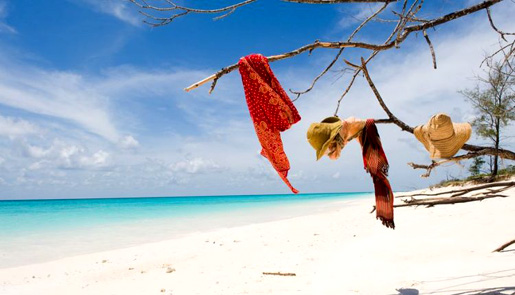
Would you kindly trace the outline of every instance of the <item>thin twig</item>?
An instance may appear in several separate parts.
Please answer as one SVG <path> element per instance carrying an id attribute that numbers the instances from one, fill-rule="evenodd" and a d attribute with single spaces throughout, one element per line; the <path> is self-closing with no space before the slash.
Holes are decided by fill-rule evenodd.
<path id="1" fill-rule="evenodd" d="M 401 43 L 413 32 L 420 31 L 440 25 L 450 21 L 478 11 L 493 5 L 503 0 L 488 0 L 483 2 L 455 12 L 434 19 L 422 24 L 414 25 L 403 28 L 402 33 L 395 40 L 385 44 L 376 44 L 361 42 L 323 42 L 317 41 L 311 44 L 305 45 L 295 50 L 282 54 L 271 56 L 268 57 L 269 62 L 290 58 L 299 54 L 319 48 L 341 49 L 342 48 L 357 48 L 380 51 L 389 49 Z M 220 70 L 220 71 L 203 80 L 193 84 L 185 89 L 187 92 L 209 81 L 222 76 L 236 69 L 238 66 L 236 63 L 225 68 L 225 71 Z"/>
<path id="2" fill-rule="evenodd" d="M 379 103 L 388 116 L 390 120 L 397 125 L 403 130 L 413 133 L 413 128 L 401 121 L 391 112 L 384 102 L 380 94 L 372 80 L 369 74 L 368 70 L 366 66 L 365 60 L 361 57 L 361 68 L 370 87 L 374 93 Z"/>
<path id="3" fill-rule="evenodd" d="M 459 195 L 464 192 L 467 193 L 478 190 L 480 190 L 493 187 L 504 187 L 509 188 L 515 186 L 515 181 L 511 181 L 507 182 L 500 182 L 492 183 L 466 188 L 455 190 L 447 191 L 443 191 L 432 193 L 419 193 L 408 195 L 402 195 L 397 197 L 400 198 L 404 198 L 418 196 L 434 196 L 450 194 L 454 194 Z"/>
<path id="4" fill-rule="evenodd" d="M 184 16 L 190 13 L 203 14 L 214 14 L 225 13 L 222 15 L 214 18 L 214 20 L 218 20 L 227 16 L 231 14 L 238 8 L 249 4 L 258 0 L 248 0 L 224 7 L 215 9 L 198 9 L 184 6 L 180 6 L 176 4 L 170 0 L 164 0 L 168 3 L 168 7 L 161 7 L 150 5 L 144 0 L 128 0 L 140 8 L 140 13 L 149 19 L 156 22 L 150 22 L 146 20 L 144 22 L 150 25 L 155 27 L 167 25 L 179 17 Z M 159 13 L 170 12 L 175 13 L 170 16 L 162 17 L 154 15 L 144 12 L 144 10 L 149 11 L 153 11 Z"/>
<path id="5" fill-rule="evenodd" d="M 269 275 L 284 276 L 296 276 L 296 274 L 294 273 L 290 273 L 274 272 L 264 272 L 261 274 L 265 275 Z"/>
<path id="6" fill-rule="evenodd" d="M 432 170 L 437 167 L 444 164 L 452 162 L 457 163 L 463 160 L 475 158 L 483 155 L 490 154 L 491 151 L 486 149 L 481 149 L 483 150 L 473 151 L 463 155 L 457 156 L 442 160 L 438 161 L 433 160 L 431 164 L 427 165 L 417 164 L 411 162 L 407 164 L 410 166 L 414 169 L 426 169 L 426 173 L 422 174 L 421 176 L 422 178 L 426 178 L 430 176 Z"/>
<path id="7" fill-rule="evenodd" d="M 336 63 L 340 56 L 343 52 L 345 48 L 341 48 L 335 57 L 327 67 L 313 80 L 310 86 L 306 90 L 300 91 L 292 91 L 290 88 L 289 90 L 291 93 L 296 94 L 296 98 L 293 101 L 297 100 L 300 96 L 301 95 L 306 93 L 312 90 L 318 80 L 330 70 L 335 63 Z M 386 2 L 383 6 L 376 11 L 361 23 L 353 32 L 349 37 L 346 42 L 350 42 L 357 33 L 371 20 L 383 11 L 388 6 L 389 2 Z"/>
<path id="8" fill-rule="evenodd" d="M 507 33 L 500 30 L 495 26 L 493 20 L 491 16 L 490 9 L 488 8 L 486 8 L 488 18 L 492 28 L 498 33 L 499 33 L 501 37 L 504 41 L 508 42 L 505 37 L 505 35 L 515 35 L 515 33 Z"/>
<path id="9" fill-rule="evenodd" d="M 431 54 L 433 62 L 433 65 L 434 69 L 437 69 L 437 66 L 435 54 L 433 46 L 430 40 L 428 35 L 427 34 L 426 30 L 423 30 L 423 35 L 430 49 Z"/>
<path id="10" fill-rule="evenodd" d="M 440 198 L 433 198 L 415 199 L 413 198 L 408 200 L 404 200 L 405 204 L 400 204 L 394 205 L 395 208 L 399 207 L 416 206 L 421 206 L 432 207 L 436 205 L 447 205 L 452 204 L 472 202 L 477 201 L 481 201 L 485 199 L 501 197 L 501 198 L 505 198 L 509 196 L 505 195 L 495 194 L 493 195 L 488 194 L 483 196 L 475 197 L 466 197 L 444 198 L 446 197 Z"/>

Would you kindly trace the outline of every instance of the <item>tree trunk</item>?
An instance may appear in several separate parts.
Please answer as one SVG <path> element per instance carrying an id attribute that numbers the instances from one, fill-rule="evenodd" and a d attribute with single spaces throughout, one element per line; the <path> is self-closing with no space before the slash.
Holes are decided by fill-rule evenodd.
<path id="1" fill-rule="evenodd" d="M 496 177 L 498 172 L 498 153 L 499 149 L 500 133 L 499 135 L 500 129 L 500 118 L 497 117 L 496 120 L 495 124 L 496 132 L 495 147 L 496 153 L 494 156 L 493 170 L 491 176 L 492 179 Z"/>

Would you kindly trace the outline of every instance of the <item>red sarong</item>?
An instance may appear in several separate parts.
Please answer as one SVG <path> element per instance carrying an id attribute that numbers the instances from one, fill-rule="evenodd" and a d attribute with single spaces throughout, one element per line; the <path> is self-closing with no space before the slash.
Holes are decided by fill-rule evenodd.
<path id="1" fill-rule="evenodd" d="M 393 229 L 395 228 L 393 212 L 393 206 L 394 196 L 389 182 L 387 178 L 389 166 L 386 156 L 383 150 L 379 135 L 373 119 L 368 119 L 360 137 L 359 138 L 362 149 L 363 160 L 365 169 L 372 177 L 374 185 L 376 202 L 376 218 L 381 220 L 382 224 Z"/>
<path id="2" fill-rule="evenodd" d="M 268 159 L 283 180 L 294 193 L 299 193 L 290 183 L 287 178 L 290 167 L 288 159 L 284 152 L 280 132 L 289 129 L 292 125 L 300 120 L 300 115 L 286 93 L 283 89 L 274 75 L 268 64 L 267 58 L 258 54 L 254 54 L 239 59 L 239 69 L 244 87 L 245 95 L 251 118 L 253 122 L 257 136 L 262 147 L 261 155 Z"/>

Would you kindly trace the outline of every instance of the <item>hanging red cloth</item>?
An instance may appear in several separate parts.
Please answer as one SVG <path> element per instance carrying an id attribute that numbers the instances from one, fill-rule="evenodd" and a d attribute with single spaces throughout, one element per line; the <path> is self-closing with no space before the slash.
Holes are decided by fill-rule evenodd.
<path id="1" fill-rule="evenodd" d="M 290 167 L 288 159 L 284 152 L 280 132 L 289 129 L 294 123 L 298 122 L 301 118 L 298 112 L 286 93 L 277 80 L 269 66 L 267 58 L 259 54 L 253 54 L 239 59 L 239 69 L 244 87 L 245 95 L 251 118 L 253 122 L 257 136 L 262 147 L 261 155 L 268 159 L 283 180 L 294 193 L 299 193 L 290 183 L 287 178 Z"/>
<path id="2" fill-rule="evenodd" d="M 379 135 L 373 119 L 368 119 L 359 138 L 360 143 L 362 147 L 362 151 L 364 166 L 365 170 L 371 175 L 374 184 L 376 203 L 376 218 L 381 220 L 382 224 L 393 229 L 395 228 L 393 212 L 393 206 L 394 196 L 389 182 L 387 178 L 389 166 L 386 156 L 383 150 Z"/>

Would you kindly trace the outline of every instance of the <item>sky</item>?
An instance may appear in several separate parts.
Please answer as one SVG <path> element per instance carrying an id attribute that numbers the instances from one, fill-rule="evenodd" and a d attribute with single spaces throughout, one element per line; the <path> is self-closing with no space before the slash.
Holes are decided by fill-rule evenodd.
<path id="1" fill-rule="evenodd" d="M 239 73 L 235 71 L 221 78 L 213 94 L 208 94 L 209 84 L 187 93 L 182 89 L 253 52 L 267 56 L 288 52 L 316 40 L 331 41 L 345 40 L 358 24 L 380 6 L 373 4 L 311 5 L 261 0 L 239 9 L 229 16 L 215 21 L 211 15 L 187 15 L 162 28 L 145 25 L 137 7 L 125 0 L 0 0 L 0 199 L 81 198 L 244 194 L 289 194 L 289 190 L 266 160 L 259 155 L 260 147 L 249 115 Z M 499 37 L 490 27 L 483 11 L 427 31 L 435 48 L 438 69 L 434 71 L 428 46 L 421 34 L 413 34 L 398 48 L 379 54 L 368 66 L 372 78 L 388 106 L 397 117 L 412 126 L 425 124 L 432 115 L 441 112 L 449 114 L 455 122 L 471 122 L 475 116 L 474 111 L 458 91 L 476 86 L 474 77 L 483 73 L 480 65 L 486 53 L 494 52 L 499 46 Z M 316 161 L 315 152 L 305 138 L 309 125 L 333 114 L 338 100 L 350 77 L 342 60 L 308 93 L 294 103 L 303 119 L 281 135 L 291 166 L 288 179 L 301 193 L 374 191 L 371 178 L 363 169 L 359 143 L 348 143 L 337 162 L 326 158 Z M 411 169 L 406 162 L 430 163 L 429 155 L 413 135 L 401 131 L 396 125 L 378 125 L 384 149 L 390 164 L 390 181 L 395 191 L 404 191 L 428 186 L 447 178 L 468 176 L 469 162 L 437 168 L 427 180 L 419 176 L 425 171 Z M 317 49 L 313 53 L 271 63 L 271 67 L 284 89 L 304 90 L 337 53 L 329 49 Z M 363 77 L 358 77 L 353 88 L 343 100 L 338 115 L 342 117 L 387 118 Z M 418 16 L 432 18 L 481 1 L 432 1 L 426 4 Z M 388 35 L 393 23 L 375 21 L 354 37 L 356 41 L 381 43 Z M 515 14 L 515 3 L 505 1 L 491 8 L 496 24 L 502 31 L 515 31 L 515 23 L 509 19 Z M 362 50 L 345 50 L 344 58 L 355 63 L 370 53 Z M 515 143 L 509 137 L 515 130 L 511 125 L 505 131 L 504 147 L 514 149 Z M 400 11 L 400 4 L 392 4 L 380 17 L 392 20 L 392 10 Z M 486 144 L 473 134 L 468 143 Z M 194 1 L 194 6 L 214 5 L 208 1 Z M 230 1 L 216 1 L 220 5 L 234 3 Z"/>

